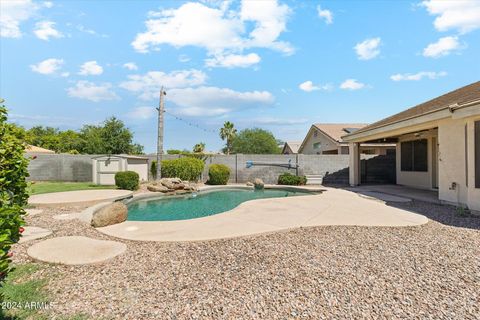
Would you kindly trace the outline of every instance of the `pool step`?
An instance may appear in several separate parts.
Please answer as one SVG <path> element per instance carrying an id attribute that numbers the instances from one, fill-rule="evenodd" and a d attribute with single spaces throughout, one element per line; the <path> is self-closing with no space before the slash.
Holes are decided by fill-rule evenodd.
<path id="1" fill-rule="evenodd" d="M 321 185 L 323 182 L 323 175 L 306 175 L 307 181 L 306 185 Z"/>

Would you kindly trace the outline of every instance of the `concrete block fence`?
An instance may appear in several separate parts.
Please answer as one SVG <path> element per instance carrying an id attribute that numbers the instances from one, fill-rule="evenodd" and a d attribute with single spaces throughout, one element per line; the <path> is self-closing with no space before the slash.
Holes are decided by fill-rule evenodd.
<path id="1" fill-rule="evenodd" d="M 349 167 L 349 155 L 254 155 L 237 154 L 235 155 L 216 155 L 208 156 L 205 161 L 206 165 L 202 177 L 203 182 L 208 179 L 208 168 L 210 164 L 222 164 L 226 165 L 231 169 L 231 173 L 229 182 L 234 183 L 244 183 L 259 177 L 267 183 L 276 183 L 279 175 L 284 172 L 289 172 L 293 174 L 308 175 L 322 175 L 330 174 Z M 28 168 L 30 175 L 29 180 L 40 181 L 72 181 L 85 182 L 92 181 L 92 158 L 98 155 L 41 154 L 33 154 L 31 153 L 26 155 L 29 156 L 37 155 L 36 159 L 31 161 Z M 253 161 L 254 163 L 277 164 L 288 164 L 290 159 L 292 165 L 298 164 L 298 170 L 268 165 L 255 165 L 251 168 L 247 168 L 247 161 Z M 161 159 L 174 159 L 180 157 L 179 155 L 164 155 Z M 153 160 L 156 160 L 156 155 L 147 155 L 150 165 Z M 362 159 L 374 157 L 368 155 L 362 155 Z"/>

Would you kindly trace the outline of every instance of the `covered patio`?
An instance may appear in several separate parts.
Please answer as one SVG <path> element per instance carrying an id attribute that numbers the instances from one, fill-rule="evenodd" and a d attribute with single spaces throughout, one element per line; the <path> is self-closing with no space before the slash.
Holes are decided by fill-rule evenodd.
<path id="1" fill-rule="evenodd" d="M 350 154 L 350 165 L 349 178 L 350 186 L 357 186 L 361 184 L 360 147 L 361 143 L 396 143 L 396 184 L 418 190 L 408 192 L 425 196 L 426 191 L 430 191 L 429 195 L 436 194 L 439 202 L 452 204 L 480 211 L 480 82 L 476 82 L 443 95 L 418 105 L 379 121 L 343 137 L 344 140 L 349 142 Z M 388 187 L 383 190 L 399 191 Z"/>

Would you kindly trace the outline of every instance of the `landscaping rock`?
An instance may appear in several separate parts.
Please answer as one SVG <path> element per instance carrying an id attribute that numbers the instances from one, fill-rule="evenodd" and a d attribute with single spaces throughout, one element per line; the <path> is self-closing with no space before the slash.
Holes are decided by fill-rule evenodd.
<path id="1" fill-rule="evenodd" d="M 147 190 L 151 191 L 152 192 L 168 192 L 169 190 L 168 188 L 160 184 L 160 185 L 159 185 L 155 183 L 147 185 Z"/>
<path id="2" fill-rule="evenodd" d="M 255 185 L 253 183 L 249 181 L 249 182 L 246 183 L 247 186 L 253 187 Z"/>
<path id="3" fill-rule="evenodd" d="M 264 183 L 262 179 L 258 178 L 257 177 L 254 181 L 254 187 L 257 191 L 258 190 L 264 189 Z"/>
<path id="4" fill-rule="evenodd" d="M 127 214 L 128 210 L 126 205 L 120 202 L 116 202 L 106 206 L 94 213 L 90 224 L 94 227 L 102 227 L 123 222 L 127 219 Z"/>

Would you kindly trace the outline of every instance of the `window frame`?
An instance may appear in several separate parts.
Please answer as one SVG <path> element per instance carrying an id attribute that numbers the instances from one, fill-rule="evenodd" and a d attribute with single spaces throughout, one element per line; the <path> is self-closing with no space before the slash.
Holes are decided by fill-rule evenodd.
<path id="1" fill-rule="evenodd" d="M 428 139 L 425 138 L 421 139 L 417 139 L 405 141 L 400 142 L 400 170 L 403 172 L 429 172 Z M 419 159 L 420 155 L 426 157 L 420 163 Z"/>

